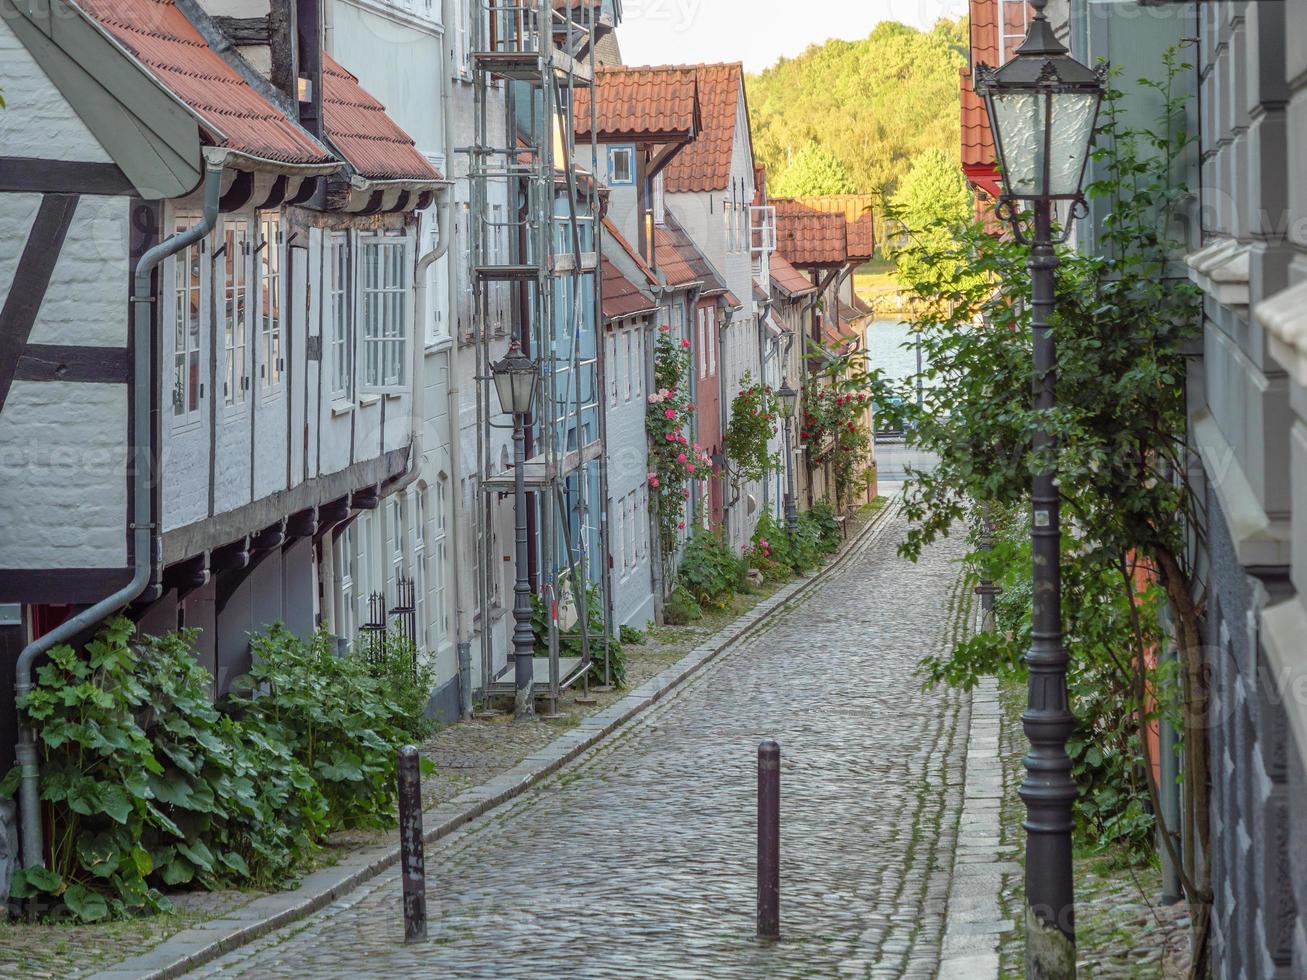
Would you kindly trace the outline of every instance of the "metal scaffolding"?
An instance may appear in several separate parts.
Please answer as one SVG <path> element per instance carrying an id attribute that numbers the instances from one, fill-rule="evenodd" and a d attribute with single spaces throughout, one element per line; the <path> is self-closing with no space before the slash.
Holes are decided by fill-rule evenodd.
<path id="1" fill-rule="evenodd" d="M 495 674 L 490 602 L 497 561 L 489 525 L 496 497 L 512 493 L 513 471 L 494 471 L 491 431 L 511 427 L 499 413 L 491 379 L 492 341 L 505 339 L 492 321 L 494 299 L 510 292 L 511 336 L 540 367 L 540 385 L 527 433 L 528 508 L 535 531 L 533 588 L 547 614 L 548 656 L 535 658 L 534 694 L 548 696 L 554 713 L 562 690 L 589 672 L 597 648 L 607 665 L 610 636 L 605 509 L 599 289 L 600 204 L 594 176 L 599 151 L 590 126 L 591 172 L 577 169 L 573 109 L 577 90 L 594 84 L 596 32 L 605 27 L 599 0 L 476 0 L 470 61 L 475 95 L 475 137 L 469 153 L 469 239 L 472 270 L 477 376 L 478 479 L 477 512 L 480 534 L 482 696 L 513 693 L 512 664 Z M 579 625 L 580 656 L 562 656 L 559 633 Z M 593 584 L 603 590 L 603 623 L 591 622 L 589 592 Z M 490 102 L 503 97 L 507 110 L 504 126 L 491 124 Z M 495 213 L 491 185 L 507 186 L 507 206 Z"/>

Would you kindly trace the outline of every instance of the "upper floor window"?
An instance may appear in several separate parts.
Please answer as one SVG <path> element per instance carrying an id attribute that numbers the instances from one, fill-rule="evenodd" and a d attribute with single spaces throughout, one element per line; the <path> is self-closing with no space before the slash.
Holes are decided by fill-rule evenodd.
<path id="1" fill-rule="evenodd" d="M 248 353 L 249 275 L 248 267 L 251 255 L 249 223 L 244 219 L 224 220 L 222 247 L 223 346 L 224 360 L 222 373 L 224 404 L 230 410 L 238 410 L 245 403 L 249 387 Z"/>
<path id="2" fill-rule="evenodd" d="M 265 212 L 261 218 L 261 239 L 259 249 L 260 304 L 260 346 L 261 366 L 260 373 L 265 391 L 277 391 L 280 387 L 285 366 L 283 350 L 283 253 L 284 244 L 280 212 Z"/>
<path id="3" fill-rule="evenodd" d="M 635 149 L 631 146 L 614 146 L 609 149 L 609 184 L 614 185 L 630 185 L 635 183 Z"/>
<path id="4" fill-rule="evenodd" d="M 201 257 L 204 243 L 197 242 L 177 254 L 173 260 L 174 367 L 172 400 L 174 421 L 183 424 L 198 419 L 203 395 L 201 367 L 201 316 L 202 306 Z M 177 232 L 184 232 L 190 226 L 188 222 L 178 224 Z"/>
<path id="5" fill-rule="evenodd" d="M 664 174 L 660 172 L 653 182 L 653 208 L 655 224 L 661 226 L 666 224 L 666 207 Z"/>
<path id="6" fill-rule="evenodd" d="M 397 388 L 406 384 L 406 335 L 405 320 L 408 285 L 406 267 L 407 241 L 397 236 L 370 235 L 360 239 L 363 378 L 364 387 L 375 389 Z"/>
<path id="7" fill-rule="evenodd" d="M 1000 0 L 1000 23 L 1001 37 L 1000 64 L 1010 60 L 1016 49 L 1023 41 L 1028 28 L 1030 13 L 1028 0 Z"/>
<path id="8" fill-rule="evenodd" d="M 331 392 L 334 401 L 352 401 L 354 397 L 354 365 L 353 310 L 350 293 L 351 281 L 350 245 L 347 233 L 340 232 L 331 234 L 328 247 L 328 307 L 331 318 L 329 340 Z"/>

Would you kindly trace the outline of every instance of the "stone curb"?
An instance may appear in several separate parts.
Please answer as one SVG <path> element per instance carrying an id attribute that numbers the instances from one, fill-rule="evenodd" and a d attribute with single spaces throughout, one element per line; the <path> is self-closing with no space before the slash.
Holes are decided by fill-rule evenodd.
<path id="1" fill-rule="evenodd" d="M 424 840 L 431 845 L 536 785 L 622 727 L 742 641 L 768 625 L 774 614 L 789 608 L 877 538 L 900 505 L 896 496 L 825 566 L 815 574 L 783 587 L 677 662 L 602 711 L 584 718 L 578 725 L 508 771 L 423 813 Z M 297 889 L 261 897 L 225 916 L 175 934 L 151 950 L 92 975 L 91 980 L 166 980 L 179 976 L 293 922 L 308 917 L 399 862 L 399 845 L 386 843 L 364 848 L 344 856 L 338 863 L 305 876 Z"/>

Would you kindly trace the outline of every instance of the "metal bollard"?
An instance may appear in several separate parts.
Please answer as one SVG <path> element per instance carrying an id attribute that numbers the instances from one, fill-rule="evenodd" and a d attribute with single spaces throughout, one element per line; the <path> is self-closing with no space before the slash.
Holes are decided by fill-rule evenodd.
<path id="1" fill-rule="evenodd" d="M 758 938 L 777 939 L 780 935 L 779 923 L 780 793 L 780 748 L 777 742 L 769 739 L 762 742 L 758 747 L 757 930 Z"/>
<path id="2" fill-rule="evenodd" d="M 399 814 L 405 943 L 421 942 L 427 940 L 427 912 L 421 795 L 420 752 L 415 746 L 407 745 L 399 750 L 398 764 Z"/>

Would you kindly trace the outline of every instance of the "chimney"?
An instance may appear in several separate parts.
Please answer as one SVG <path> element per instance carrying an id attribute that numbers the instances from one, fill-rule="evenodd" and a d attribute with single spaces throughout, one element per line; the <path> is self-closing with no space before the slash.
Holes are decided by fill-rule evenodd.
<path id="1" fill-rule="evenodd" d="M 295 19 L 297 58 L 297 89 L 296 96 L 301 124 L 316 137 L 324 136 L 322 100 L 323 76 L 322 52 L 323 46 L 323 19 L 322 0 L 290 0 L 297 8 Z"/>

